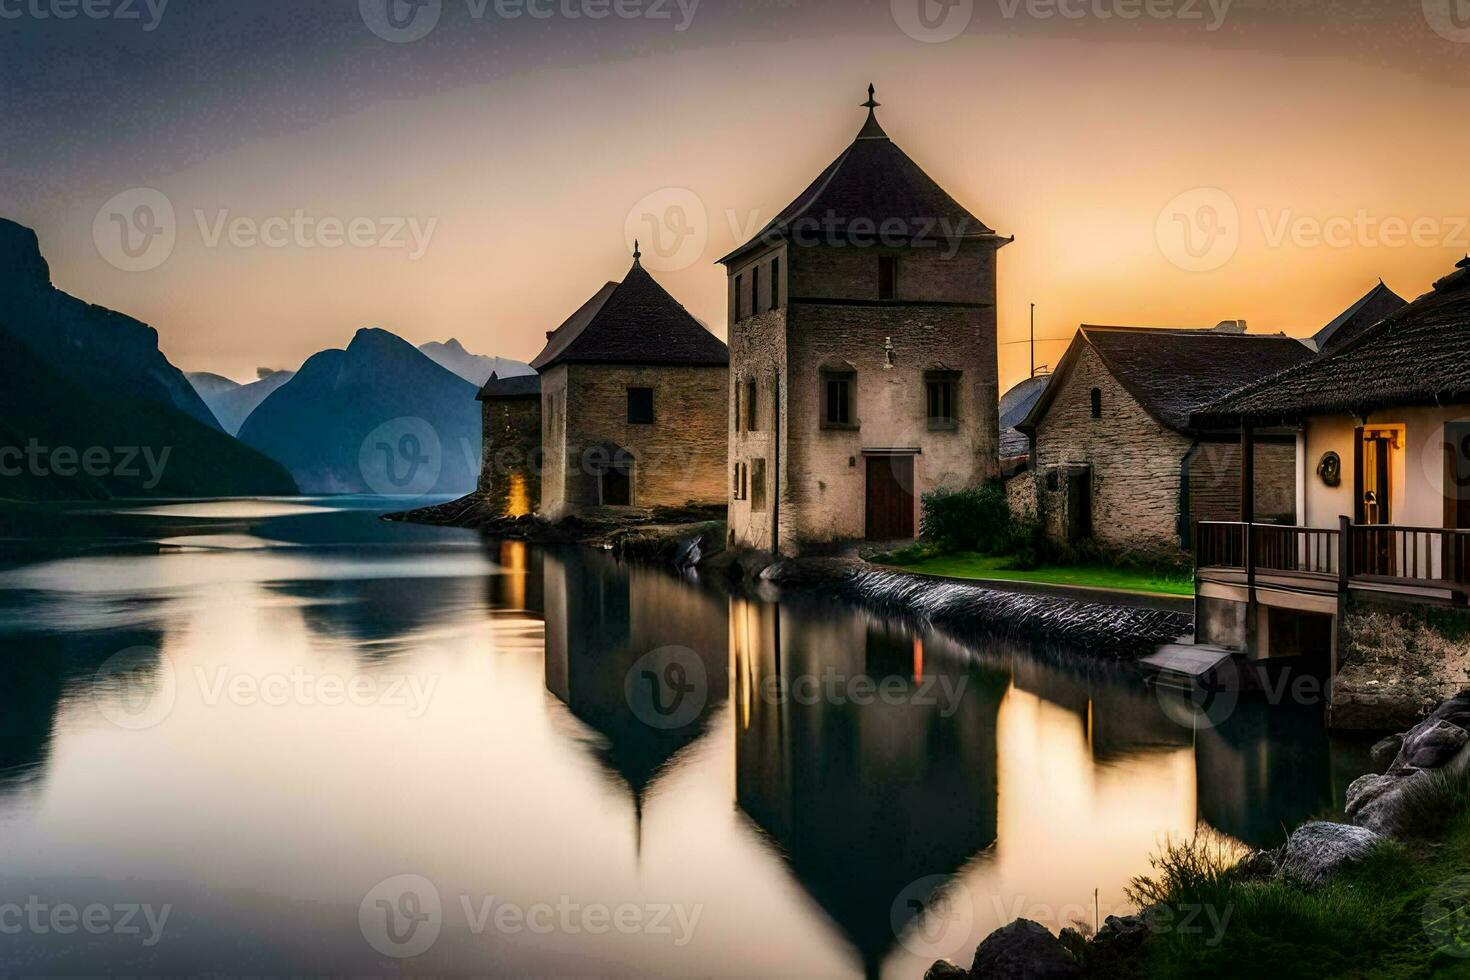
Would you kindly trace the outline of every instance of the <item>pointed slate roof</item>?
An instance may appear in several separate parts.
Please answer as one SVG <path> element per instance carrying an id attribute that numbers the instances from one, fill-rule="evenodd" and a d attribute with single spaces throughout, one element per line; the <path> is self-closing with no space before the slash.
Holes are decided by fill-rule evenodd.
<path id="1" fill-rule="evenodd" d="M 792 236 L 859 235 L 873 239 L 887 226 L 887 235 L 912 241 L 952 242 L 957 239 L 986 239 L 999 237 L 942 188 L 889 137 L 876 118 L 871 86 L 866 123 L 850 146 L 756 236 L 720 260 L 725 265 L 752 250 Z"/>
<path id="2" fill-rule="evenodd" d="M 519 375 L 500 378 L 497 372 L 493 372 L 475 398 L 479 401 L 539 397 L 541 389 L 541 381 L 539 375 Z"/>
<path id="3" fill-rule="evenodd" d="M 1038 375 L 1021 382 L 1007 392 L 1000 400 L 1000 457 L 1004 459 L 1022 456 L 1029 452 L 1029 438 L 1015 426 L 1026 419 L 1047 388 L 1051 379 L 1051 375 Z"/>
<path id="4" fill-rule="evenodd" d="M 1367 329 L 1407 305 L 1407 301 L 1391 290 L 1380 280 L 1376 286 L 1316 334 L 1312 340 L 1318 352 L 1329 353 L 1339 349 Z"/>
<path id="5" fill-rule="evenodd" d="M 1234 393 L 1201 411 L 1196 420 L 1209 424 L 1238 424 L 1243 417 L 1268 422 L 1294 422 L 1313 415 L 1348 413 L 1362 416 L 1378 409 L 1470 403 L 1470 257 L 1457 264 L 1455 272 L 1435 283 L 1433 290 L 1365 330 L 1335 351 L 1297 368 L 1277 374 Z"/>
<path id="6" fill-rule="evenodd" d="M 1198 431 L 1191 415 L 1223 396 L 1246 385 L 1312 359 L 1313 351 L 1303 342 L 1282 334 L 1268 335 L 1225 332 L 1219 329 L 1172 329 L 1083 325 L 1060 363 L 1052 381 L 1025 420 L 1016 428 L 1032 434 L 1061 390 L 1083 347 L 1092 347 L 1109 372 L 1149 414 L 1166 427 L 1187 435 Z"/>
<path id="7" fill-rule="evenodd" d="M 547 345 L 530 366 L 540 371 L 563 362 L 695 366 L 725 366 L 729 359 L 727 346 L 704 327 L 648 274 L 635 255 L 634 265 L 621 283 L 607 283 L 556 330 L 549 333 Z"/>

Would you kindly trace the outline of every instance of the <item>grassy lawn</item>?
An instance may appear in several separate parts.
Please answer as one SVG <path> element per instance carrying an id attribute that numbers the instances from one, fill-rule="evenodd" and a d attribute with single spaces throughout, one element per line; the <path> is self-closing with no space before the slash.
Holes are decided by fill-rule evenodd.
<path id="1" fill-rule="evenodd" d="M 1192 577 L 1182 571 L 1098 565 L 1048 566 L 1032 569 L 1020 569 L 1009 567 L 1015 560 L 1008 556 L 990 556 L 971 553 L 934 554 L 913 548 L 877 557 L 873 561 L 920 573 L 960 578 L 984 579 L 1123 590 L 1192 597 L 1195 591 Z"/>

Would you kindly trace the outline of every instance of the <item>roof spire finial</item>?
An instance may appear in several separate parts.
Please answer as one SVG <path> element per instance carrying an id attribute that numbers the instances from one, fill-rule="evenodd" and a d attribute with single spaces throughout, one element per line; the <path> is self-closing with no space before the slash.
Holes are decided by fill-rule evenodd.
<path id="1" fill-rule="evenodd" d="M 637 266 L 641 265 L 641 249 L 639 240 L 635 239 L 633 255 L 634 265 Z"/>
<path id="2" fill-rule="evenodd" d="M 868 99 L 862 106 L 868 109 L 868 118 L 863 128 L 858 135 L 858 139 L 888 139 L 887 135 L 876 119 L 876 109 L 882 104 L 876 101 L 874 84 L 868 86 Z"/>

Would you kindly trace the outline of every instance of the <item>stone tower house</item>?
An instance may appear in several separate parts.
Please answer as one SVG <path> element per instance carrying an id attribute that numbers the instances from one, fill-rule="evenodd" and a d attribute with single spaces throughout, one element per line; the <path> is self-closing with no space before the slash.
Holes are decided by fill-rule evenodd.
<path id="1" fill-rule="evenodd" d="M 951 197 L 890 139 L 877 120 L 871 87 L 867 121 L 851 145 L 754 238 L 724 258 L 729 287 L 730 387 L 730 529 L 736 545 L 793 554 L 811 545 L 861 538 L 880 540 L 915 537 L 921 494 L 940 487 L 966 487 L 998 477 L 997 251 L 1011 240 L 998 235 Z"/>
<path id="2" fill-rule="evenodd" d="M 532 363 L 541 378 L 541 426 L 544 467 L 541 476 L 541 514 L 551 519 L 596 506 L 682 506 L 686 504 L 719 504 L 725 500 L 728 351 L 725 344 L 707 330 L 645 271 L 636 250 L 632 267 L 621 283 L 608 283 L 548 337 L 547 346 Z"/>

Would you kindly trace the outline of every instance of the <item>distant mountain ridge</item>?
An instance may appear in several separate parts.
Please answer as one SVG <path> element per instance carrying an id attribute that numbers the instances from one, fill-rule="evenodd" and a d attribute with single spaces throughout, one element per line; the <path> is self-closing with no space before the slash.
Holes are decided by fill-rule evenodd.
<path id="1" fill-rule="evenodd" d="M 360 329 L 345 350 L 325 350 L 308 359 L 297 373 L 256 408 L 240 429 L 239 439 L 283 464 L 306 493 L 371 493 L 408 496 L 465 493 L 475 488 L 480 464 L 481 426 L 476 385 L 441 366 L 407 342 L 385 330 Z"/>
<path id="2" fill-rule="evenodd" d="M 530 364 L 496 356 L 470 354 L 457 339 L 451 338 L 446 343 L 433 342 L 421 345 L 418 349 L 436 363 L 481 388 L 493 373 L 502 378 L 528 375 L 536 373 Z"/>
<path id="3" fill-rule="evenodd" d="M 186 374 L 186 378 L 210 409 L 223 429 L 232 435 L 236 435 L 250 414 L 271 394 L 291 379 L 295 372 L 259 369 L 259 380 L 246 384 L 241 384 L 225 377 L 207 372 L 193 372 Z"/>

